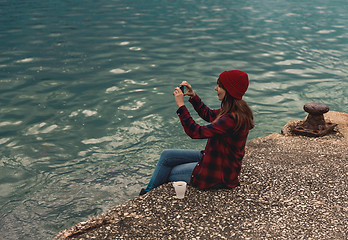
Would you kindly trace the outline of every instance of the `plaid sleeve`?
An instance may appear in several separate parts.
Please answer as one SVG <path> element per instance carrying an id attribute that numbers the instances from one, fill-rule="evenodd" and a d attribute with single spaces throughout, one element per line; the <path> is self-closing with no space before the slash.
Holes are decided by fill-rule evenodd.
<path id="1" fill-rule="evenodd" d="M 204 121 L 210 122 L 214 121 L 220 111 L 220 109 L 217 109 L 213 110 L 206 106 L 202 101 L 198 95 L 196 93 L 195 97 L 189 99 L 190 104 L 191 103 L 195 110 Z"/>
<path id="2" fill-rule="evenodd" d="M 194 139 L 198 139 L 211 138 L 218 135 L 230 134 L 233 130 L 235 126 L 235 121 L 232 117 L 232 115 L 227 115 L 223 116 L 217 121 L 213 123 L 209 124 L 205 126 L 201 126 L 194 121 L 186 107 L 187 106 L 183 106 L 178 109 L 177 113 L 180 119 L 181 123 L 184 128 L 186 134 L 192 138 Z"/>

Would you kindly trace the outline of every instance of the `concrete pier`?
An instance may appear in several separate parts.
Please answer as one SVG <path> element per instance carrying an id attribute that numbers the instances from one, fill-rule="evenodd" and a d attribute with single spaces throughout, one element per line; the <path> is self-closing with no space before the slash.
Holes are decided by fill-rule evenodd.
<path id="1" fill-rule="evenodd" d="M 264 137 L 251 140 L 247 143 L 246 153 L 240 178 L 241 186 L 231 190 L 199 190 L 189 186 L 185 198 L 180 200 L 174 198 L 175 193 L 171 184 L 166 184 L 144 195 L 128 201 L 111 209 L 107 212 L 58 233 L 55 239 L 347 239 L 348 205 L 348 113 L 329 112 L 324 115 L 326 120 L 334 122 L 338 124 L 332 134 L 318 138 L 292 135 L 289 130 L 295 125 L 296 121 L 289 122 L 282 130 L 283 134 L 277 133 Z"/>

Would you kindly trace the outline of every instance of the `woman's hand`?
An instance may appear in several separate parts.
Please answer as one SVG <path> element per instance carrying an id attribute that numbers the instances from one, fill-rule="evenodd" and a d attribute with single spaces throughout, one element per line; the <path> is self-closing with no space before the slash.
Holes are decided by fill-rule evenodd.
<path id="1" fill-rule="evenodd" d="M 184 96 L 188 96 L 193 97 L 196 95 L 193 90 L 191 85 L 186 81 L 184 81 L 179 85 L 181 86 L 185 86 L 187 90 L 184 94 Z"/>
<path id="2" fill-rule="evenodd" d="M 179 108 L 184 105 L 184 95 L 182 91 L 181 91 L 179 87 L 174 88 L 176 89 L 173 93 L 173 94 L 175 98 L 176 103 Z"/>

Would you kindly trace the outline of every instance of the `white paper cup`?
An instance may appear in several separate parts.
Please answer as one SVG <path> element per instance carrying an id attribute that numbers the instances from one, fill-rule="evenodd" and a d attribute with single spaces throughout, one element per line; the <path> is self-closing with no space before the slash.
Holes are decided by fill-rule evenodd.
<path id="1" fill-rule="evenodd" d="M 179 199 L 183 199 L 185 195 L 187 183 L 184 181 L 176 181 L 178 182 L 173 182 L 174 190 L 175 188 L 176 195 L 175 197 Z"/>

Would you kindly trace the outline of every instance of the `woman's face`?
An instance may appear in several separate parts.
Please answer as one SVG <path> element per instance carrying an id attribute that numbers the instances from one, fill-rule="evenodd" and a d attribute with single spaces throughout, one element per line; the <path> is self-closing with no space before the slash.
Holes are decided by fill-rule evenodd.
<path id="1" fill-rule="evenodd" d="M 218 82 L 216 88 L 215 86 L 215 91 L 217 91 L 218 99 L 221 101 L 224 99 L 226 92 L 219 84 Z"/>

